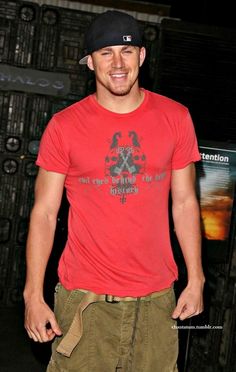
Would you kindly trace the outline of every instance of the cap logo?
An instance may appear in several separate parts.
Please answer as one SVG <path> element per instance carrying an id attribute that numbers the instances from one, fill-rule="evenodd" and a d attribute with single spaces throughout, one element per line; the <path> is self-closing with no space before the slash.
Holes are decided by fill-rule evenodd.
<path id="1" fill-rule="evenodd" d="M 131 42 L 132 40 L 132 36 L 130 35 L 124 35 L 123 37 L 123 41 L 126 42 Z"/>

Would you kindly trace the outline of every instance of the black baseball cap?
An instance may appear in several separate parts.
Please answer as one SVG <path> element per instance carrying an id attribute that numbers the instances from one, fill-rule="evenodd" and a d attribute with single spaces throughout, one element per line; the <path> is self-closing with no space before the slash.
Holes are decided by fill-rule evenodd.
<path id="1" fill-rule="evenodd" d="M 121 45 L 131 45 L 141 47 L 142 45 L 142 38 L 137 20 L 132 16 L 126 13 L 114 10 L 110 10 L 98 15 L 93 21 L 89 27 L 86 34 L 85 39 L 85 44 L 86 54 L 81 60 L 80 58 L 79 64 L 86 64 L 87 62 L 88 55 L 98 50 L 108 46 Z"/>

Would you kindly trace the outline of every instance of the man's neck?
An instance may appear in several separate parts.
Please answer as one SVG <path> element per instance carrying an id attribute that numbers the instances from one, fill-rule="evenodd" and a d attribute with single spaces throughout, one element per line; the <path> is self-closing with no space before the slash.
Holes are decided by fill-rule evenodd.
<path id="1" fill-rule="evenodd" d="M 144 97 L 144 92 L 139 88 L 134 91 L 136 92 L 131 92 L 127 95 L 121 96 L 114 95 L 110 93 L 104 94 L 104 91 L 101 95 L 99 91 L 96 92 L 96 98 L 98 103 L 106 109 L 113 112 L 122 114 L 124 113 L 128 113 L 133 111 L 139 107 L 143 101 Z"/>

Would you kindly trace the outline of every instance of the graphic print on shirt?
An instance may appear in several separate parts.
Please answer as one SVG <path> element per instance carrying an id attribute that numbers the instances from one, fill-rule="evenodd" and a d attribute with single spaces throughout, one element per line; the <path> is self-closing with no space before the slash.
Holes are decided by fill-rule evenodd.
<path id="1" fill-rule="evenodd" d="M 130 194 L 134 194 L 138 193 L 138 188 L 136 184 L 136 174 L 142 174 L 145 172 L 146 160 L 146 156 L 143 152 L 141 148 L 140 141 L 136 132 L 134 131 L 129 131 L 128 135 L 125 135 L 121 132 L 116 132 L 112 137 L 109 152 L 105 158 L 105 176 L 110 176 L 112 179 L 111 195 L 115 196 L 119 196 L 122 203 L 126 203 L 127 195 Z"/>

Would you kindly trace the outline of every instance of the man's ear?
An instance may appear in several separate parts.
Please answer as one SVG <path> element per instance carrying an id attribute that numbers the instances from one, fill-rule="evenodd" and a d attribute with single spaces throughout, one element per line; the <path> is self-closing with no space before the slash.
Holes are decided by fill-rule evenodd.
<path id="1" fill-rule="evenodd" d="M 87 61 L 87 65 L 90 70 L 94 71 L 94 67 L 93 62 L 91 55 L 89 55 Z"/>
<path id="2" fill-rule="evenodd" d="M 145 59 L 146 55 L 146 51 L 145 47 L 141 47 L 140 50 L 139 54 L 140 53 L 139 59 L 140 58 L 139 66 L 141 67 Z"/>

